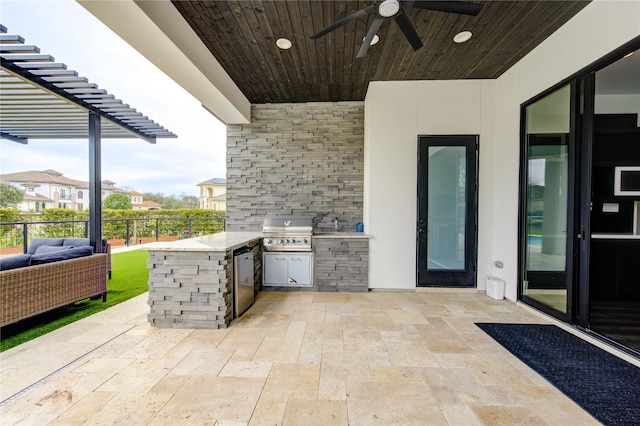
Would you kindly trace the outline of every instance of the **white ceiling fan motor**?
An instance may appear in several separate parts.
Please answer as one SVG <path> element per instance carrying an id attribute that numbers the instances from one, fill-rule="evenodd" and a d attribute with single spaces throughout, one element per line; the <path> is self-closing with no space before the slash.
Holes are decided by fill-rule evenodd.
<path id="1" fill-rule="evenodd" d="M 384 0 L 380 5 L 378 11 L 379 15 L 383 17 L 391 17 L 395 15 L 400 9 L 400 5 L 398 0 Z"/>

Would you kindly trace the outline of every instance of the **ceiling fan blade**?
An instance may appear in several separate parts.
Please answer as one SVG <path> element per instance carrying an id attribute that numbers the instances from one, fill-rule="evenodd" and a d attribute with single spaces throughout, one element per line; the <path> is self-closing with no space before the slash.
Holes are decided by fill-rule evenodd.
<path id="1" fill-rule="evenodd" d="M 359 58 L 365 57 L 368 51 L 371 42 L 373 38 L 376 34 L 382 23 L 385 18 L 381 16 L 377 16 L 376 18 L 370 27 L 361 47 L 358 52 L 356 57 Z"/>
<path id="2" fill-rule="evenodd" d="M 420 9 L 438 11 L 468 15 L 475 16 L 483 9 L 483 5 L 479 4 L 461 1 L 425 1 L 417 0 L 413 2 L 412 7 Z"/>
<path id="3" fill-rule="evenodd" d="M 339 28 L 352 21 L 360 18 L 377 11 L 376 5 L 370 5 L 341 19 L 337 21 L 328 27 L 309 37 L 314 40 L 315 40 Z"/>
<path id="4" fill-rule="evenodd" d="M 406 14 L 401 10 L 393 17 L 395 21 L 403 33 L 405 37 L 409 42 L 414 50 L 414 51 L 420 49 L 423 45 L 422 41 L 417 33 L 414 28 Z"/>

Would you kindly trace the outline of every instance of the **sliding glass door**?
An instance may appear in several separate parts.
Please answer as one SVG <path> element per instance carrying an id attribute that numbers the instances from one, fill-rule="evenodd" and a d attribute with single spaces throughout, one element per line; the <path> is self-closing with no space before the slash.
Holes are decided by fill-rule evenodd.
<path id="1" fill-rule="evenodd" d="M 521 297 L 530 304 L 563 319 L 569 311 L 572 276 L 572 262 L 573 186 L 570 181 L 573 174 L 571 126 L 571 86 L 567 85 L 540 99 L 524 108 L 524 169 L 523 178 L 526 183 L 524 188 L 522 239 L 523 271 Z"/>
<path id="2" fill-rule="evenodd" d="M 574 324 L 635 354 L 640 354 L 640 288 L 637 284 L 640 253 L 640 171 L 640 111 L 637 102 L 640 96 L 640 36 L 555 87 L 525 103 L 521 110 L 521 157 L 519 265 L 519 297 L 523 302 L 569 323 Z M 623 174 L 630 172 L 625 183 Z"/>

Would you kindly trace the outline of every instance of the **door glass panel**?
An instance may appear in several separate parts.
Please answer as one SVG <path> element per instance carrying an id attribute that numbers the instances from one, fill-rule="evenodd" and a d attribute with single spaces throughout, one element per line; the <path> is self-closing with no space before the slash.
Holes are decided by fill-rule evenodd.
<path id="1" fill-rule="evenodd" d="M 524 257 L 525 269 L 522 294 L 561 312 L 566 312 L 568 279 L 567 268 L 567 243 L 569 190 L 568 181 L 569 166 L 568 159 L 568 146 L 570 122 L 570 86 L 565 87 L 526 107 L 526 137 L 527 147 L 526 176 L 527 182 L 525 231 L 526 241 Z"/>
<path id="2" fill-rule="evenodd" d="M 466 224 L 466 146 L 429 146 L 428 151 L 428 219 L 427 252 L 427 269 L 432 270 L 465 270 Z"/>
<path id="3" fill-rule="evenodd" d="M 628 192 L 623 191 L 626 177 L 628 183 L 639 175 L 631 170 L 640 166 L 640 50 L 636 50 L 634 54 L 622 58 L 595 73 L 594 124 L 591 192 L 589 263 L 588 295 L 589 325 L 591 330 L 635 350 L 640 355 L 640 288 L 638 275 L 640 255 L 640 195 L 631 187 Z"/>
<path id="4" fill-rule="evenodd" d="M 528 150 L 529 158 L 528 164 L 530 173 L 528 183 L 529 196 L 527 202 L 527 271 L 565 271 L 566 265 L 566 247 L 567 183 L 568 162 L 566 145 L 550 146 L 530 146 Z M 557 143 L 562 143 L 560 137 Z"/>

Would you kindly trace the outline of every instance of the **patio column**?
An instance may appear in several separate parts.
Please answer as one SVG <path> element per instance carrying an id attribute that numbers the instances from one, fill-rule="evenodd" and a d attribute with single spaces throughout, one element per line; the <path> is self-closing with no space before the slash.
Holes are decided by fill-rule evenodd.
<path id="1" fill-rule="evenodd" d="M 99 253 L 104 251 L 103 245 L 98 243 L 102 240 L 102 210 L 101 187 L 101 119 L 100 115 L 94 112 L 89 112 L 88 118 L 89 154 L 89 207 L 90 211 L 89 220 L 89 237 L 90 243 L 94 248 L 95 252 Z"/>

